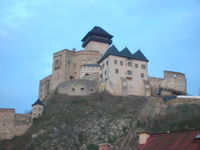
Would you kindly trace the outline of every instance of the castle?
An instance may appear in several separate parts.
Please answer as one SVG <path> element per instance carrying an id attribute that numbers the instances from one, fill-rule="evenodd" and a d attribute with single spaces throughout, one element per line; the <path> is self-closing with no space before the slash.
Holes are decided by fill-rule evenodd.
<path id="1" fill-rule="evenodd" d="M 0 140 L 5 139 L 10 139 L 15 136 L 23 134 L 32 124 L 32 119 L 42 115 L 44 108 L 43 100 L 55 90 L 62 94 L 75 95 L 89 95 L 93 93 L 107 91 L 113 95 L 122 96 L 136 95 L 137 96 L 154 96 L 161 95 L 165 96 L 176 95 L 182 95 L 186 94 L 186 79 L 183 73 L 168 71 L 164 71 L 164 78 L 149 77 L 148 72 L 148 63 L 149 61 L 140 50 L 139 50 L 132 54 L 127 47 L 120 51 L 113 45 L 111 45 L 113 36 L 108 33 L 100 27 L 95 26 L 92 30 L 88 32 L 82 40 L 82 46 L 85 50 L 78 51 L 65 49 L 58 52 L 54 53 L 53 58 L 52 74 L 41 80 L 39 87 L 39 98 L 32 106 L 32 113 L 28 114 L 16 114 L 14 109 L 10 109 L 0 108 Z"/>
<path id="2" fill-rule="evenodd" d="M 82 46 L 85 50 L 76 51 L 76 49 L 71 50 L 65 49 L 60 51 L 53 54 L 53 61 L 52 74 L 48 76 L 40 81 L 39 93 L 39 97 L 42 101 L 50 93 L 57 88 L 59 93 L 71 95 L 88 95 L 95 92 L 101 92 L 105 90 L 114 95 L 123 96 L 133 95 L 140 96 L 172 95 L 182 95 L 186 94 L 186 79 L 184 74 L 176 72 L 170 71 L 164 71 L 164 78 L 149 77 L 148 72 L 148 64 L 149 60 L 145 57 L 143 53 L 139 50 L 132 54 L 127 47 L 120 51 L 113 45 L 111 45 L 113 36 L 100 27 L 96 26 L 92 30 L 87 33 L 82 40 Z"/>

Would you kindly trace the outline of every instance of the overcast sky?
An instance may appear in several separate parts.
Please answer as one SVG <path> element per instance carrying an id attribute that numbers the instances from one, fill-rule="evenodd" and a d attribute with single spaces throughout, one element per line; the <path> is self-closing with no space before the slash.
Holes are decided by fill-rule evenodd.
<path id="1" fill-rule="evenodd" d="M 16 111 L 20 113 L 31 109 L 31 104 L 38 98 L 38 90 L 39 80 L 43 78 L 51 73 L 52 57 L 53 53 L 66 48 L 71 49 L 75 48 L 81 51 L 81 40 L 87 32 L 96 25 L 101 27 L 114 36 L 113 41 L 116 47 L 120 50 L 127 46 L 133 53 L 139 48 L 149 60 L 149 76 L 163 77 L 163 70 L 170 70 L 185 73 L 187 78 L 187 89 L 189 94 L 195 95 L 199 94 L 200 82 L 200 0 L 0 0 L 0 70 L 0 108 L 16 108 Z"/>

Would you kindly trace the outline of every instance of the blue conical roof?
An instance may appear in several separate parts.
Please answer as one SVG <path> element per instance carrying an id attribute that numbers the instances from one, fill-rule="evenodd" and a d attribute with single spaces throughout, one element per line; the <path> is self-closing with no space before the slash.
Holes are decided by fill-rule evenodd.
<path id="1" fill-rule="evenodd" d="M 128 48 L 126 46 L 120 53 L 122 57 L 132 58 L 132 54 Z"/>
<path id="2" fill-rule="evenodd" d="M 104 59 L 110 55 L 119 56 L 121 55 L 117 48 L 113 45 L 109 48 L 108 49 L 102 57 L 98 62 L 99 63 L 104 60 Z"/>
<path id="3" fill-rule="evenodd" d="M 44 105 L 39 98 L 38 98 L 34 104 L 32 104 L 32 106 L 37 105 L 43 105 L 44 107 Z"/>
<path id="4" fill-rule="evenodd" d="M 135 52 L 132 56 L 133 59 L 138 60 L 144 61 L 148 62 L 149 61 L 140 50 L 139 50 Z"/>

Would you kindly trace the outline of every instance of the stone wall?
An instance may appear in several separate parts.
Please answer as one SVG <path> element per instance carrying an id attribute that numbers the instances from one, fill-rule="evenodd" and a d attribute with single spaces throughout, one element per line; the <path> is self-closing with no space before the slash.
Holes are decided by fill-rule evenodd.
<path id="1" fill-rule="evenodd" d="M 159 94 L 164 95 L 173 95 L 173 91 L 175 92 L 186 93 L 186 78 L 184 74 L 183 73 L 168 71 L 164 71 L 164 78 L 160 78 L 150 77 L 149 79 L 151 87 L 151 92 L 153 96 L 155 96 L 159 93 L 157 92 L 162 92 Z M 161 91 L 158 90 L 161 89 Z"/>
<path id="2" fill-rule="evenodd" d="M 13 138 L 12 137 L 21 135 L 31 126 L 32 122 L 31 118 L 31 114 L 15 114 L 15 109 L 0 109 L 0 140 L 9 139 Z"/>

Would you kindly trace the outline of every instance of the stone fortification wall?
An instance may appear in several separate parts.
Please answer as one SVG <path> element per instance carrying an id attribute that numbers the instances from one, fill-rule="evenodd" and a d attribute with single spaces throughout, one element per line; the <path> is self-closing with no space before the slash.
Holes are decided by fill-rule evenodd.
<path id="1" fill-rule="evenodd" d="M 98 88 L 98 82 L 96 81 L 87 80 L 83 79 L 79 79 L 77 80 L 71 80 L 60 83 L 57 88 L 58 93 L 62 94 L 73 95 L 77 96 L 80 95 L 89 95 L 93 93 L 97 92 Z"/>
<path id="2" fill-rule="evenodd" d="M 178 92 L 183 94 L 186 93 L 186 78 L 184 74 L 183 73 L 168 71 L 164 71 L 164 78 L 160 78 L 150 77 L 149 79 L 151 87 L 151 92 L 153 96 L 159 95 L 158 94 L 160 91 L 161 93 L 159 94 L 164 95 L 173 95 L 173 92 Z M 161 89 L 161 91 L 158 90 Z"/>
<path id="3" fill-rule="evenodd" d="M 39 87 L 39 99 L 43 100 L 43 99 L 47 98 L 46 97 L 50 92 L 50 87 L 51 75 L 48 76 L 43 79 L 39 81 L 41 82 L 38 84 L 40 84 Z"/>
<path id="4" fill-rule="evenodd" d="M 15 114 L 15 109 L 0 109 L 0 140 L 9 139 L 13 138 L 12 137 L 21 135 L 30 127 L 32 122 L 31 118 L 31 114 Z"/>

